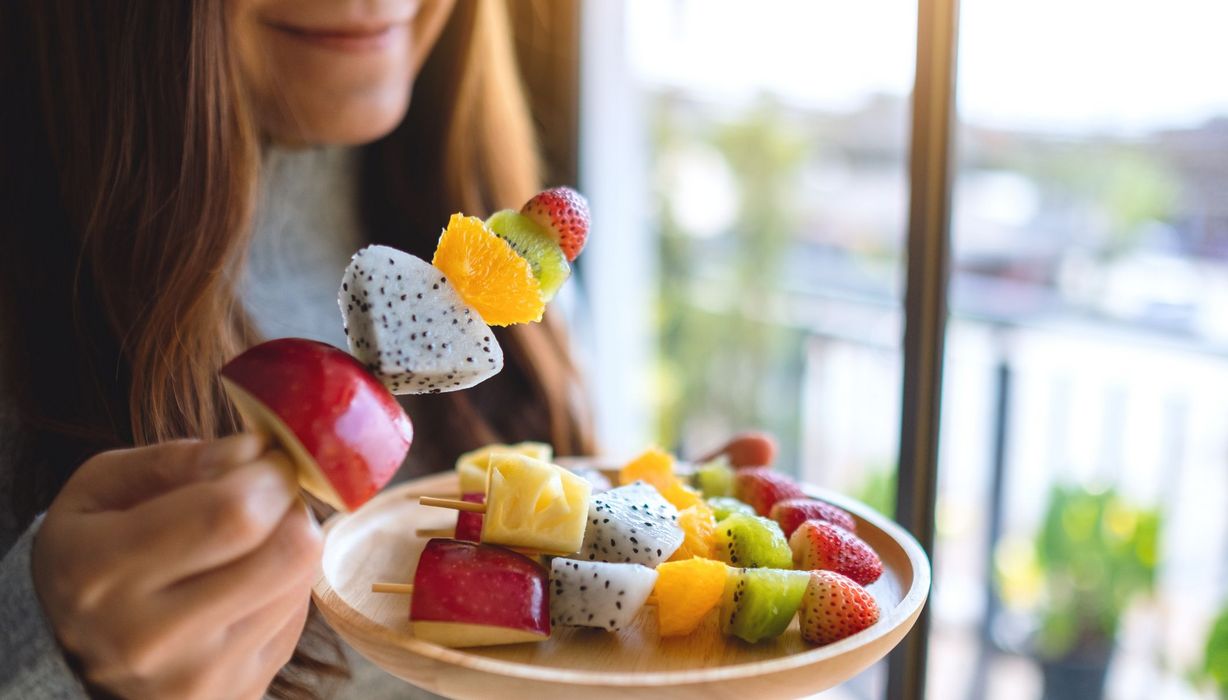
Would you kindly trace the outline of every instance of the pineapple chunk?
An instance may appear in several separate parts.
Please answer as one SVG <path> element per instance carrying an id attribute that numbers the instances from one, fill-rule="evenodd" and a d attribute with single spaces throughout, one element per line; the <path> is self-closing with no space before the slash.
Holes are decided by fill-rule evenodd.
<path id="1" fill-rule="evenodd" d="M 481 538 L 484 543 L 528 548 L 551 554 L 570 554 L 579 550 L 583 542 L 591 485 L 585 480 L 560 467 L 535 459 L 512 453 L 496 452 L 489 456 L 487 498 Z"/>
<path id="2" fill-rule="evenodd" d="M 489 456 L 495 453 L 502 452 L 517 454 L 548 462 L 553 459 L 553 450 L 550 444 L 535 442 L 522 442 L 513 445 L 499 444 L 490 444 L 464 454 L 459 457 L 455 466 L 458 473 L 461 493 L 481 493 L 485 492 Z"/>

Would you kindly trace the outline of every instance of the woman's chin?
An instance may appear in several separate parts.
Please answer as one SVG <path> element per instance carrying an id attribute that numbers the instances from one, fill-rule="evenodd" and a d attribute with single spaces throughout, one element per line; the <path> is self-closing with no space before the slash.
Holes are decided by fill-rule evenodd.
<path id="1" fill-rule="evenodd" d="M 300 105 L 264 120 L 267 125 L 268 136 L 276 143 L 287 145 L 360 145 L 373 142 L 391 133 L 405 117 L 409 101 L 409 90 L 397 90 L 383 93 L 310 105 Z"/>

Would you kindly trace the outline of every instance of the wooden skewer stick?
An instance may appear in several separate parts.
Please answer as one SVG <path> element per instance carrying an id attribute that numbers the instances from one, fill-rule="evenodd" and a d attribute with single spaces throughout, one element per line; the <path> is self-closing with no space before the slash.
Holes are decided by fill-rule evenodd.
<path id="1" fill-rule="evenodd" d="M 423 496 L 419 498 L 419 503 L 425 506 L 438 507 L 467 512 L 484 514 L 486 510 L 485 504 L 475 503 L 454 499 L 438 498 L 427 496 Z"/>
<path id="2" fill-rule="evenodd" d="M 403 583 L 377 582 L 372 584 L 371 589 L 373 593 L 384 593 L 408 595 L 412 595 L 414 587 L 413 583 Z"/>
<path id="3" fill-rule="evenodd" d="M 439 528 L 431 529 L 418 529 L 414 532 L 416 537 L 429 539 L 430 538 L 452 538 L 455 534 L 455 530 L 450 528 Z"/>

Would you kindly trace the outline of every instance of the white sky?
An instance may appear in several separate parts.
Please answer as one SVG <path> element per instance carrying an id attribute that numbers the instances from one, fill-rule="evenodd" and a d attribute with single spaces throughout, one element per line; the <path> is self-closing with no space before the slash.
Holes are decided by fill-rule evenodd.
<path id="1" fill-rule="evenodd" d="M 1062 132 L 1110 131 L 1129 132 L 1196 123 L 1228 109 L 1228 0 L 966 0 L 962 1 L 959 98 L 961 114 L 966 121 L 1003 127 Z M 796 103 L 831 110 L 851 110 L 873 92 L 906 95 L 912 84 L 915 0 L 629 0 L 627 4 L 628 52 L 634 73 L 646 84 L 677 87 L 735 102 L 767 90 Z"/>

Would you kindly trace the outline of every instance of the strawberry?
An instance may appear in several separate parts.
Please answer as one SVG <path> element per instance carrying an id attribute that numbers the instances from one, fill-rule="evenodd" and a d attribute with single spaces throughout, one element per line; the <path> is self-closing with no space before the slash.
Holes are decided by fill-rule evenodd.
<path id="1" fill-rule="evenodd" d="M 792 498 L 778 502 L 771 508 L 770 517 L 780 525 L 786 537 L 790 537 L 802 522 L 813 519 L 831 523 L 851 532 L 856 530 L 854 518 L 842 509 L 828 503 L 808 498 Z"/>
<path id="2" fill-rule="evenodd" d="M 588 202 L 581 194 L 567 187 L 556 187 L 538 193 L 523 206 L 521 212 L 550 233 L 564 253 L 568 261 L 574 261 L 584 247 L 587 237 L 590 221 Z"/>
<path id="3" fill-rule="evenodd" d="M 769 466 L 773 463 L 778 450 L 775 438 L 770 433 L 755 431 L 747 431 L 735 435 L 721 447 L 696 460 L 700 463 L 708 462 L 721 456 L 726 457 L 733 468 L 737 469 L 744 468 Z"/>
<path id="4" fill-rule="evenodd" d="M 765 467 L 739 469 L 735 472 L 733 485 L 734 497 L 752 506 L 759 515 L 768 516 L 773 505 L 780 500 L 805 497 L 801 487 L 789 477 Z"/>
<path id="5" fill-rule="evenodd" d="M 809 570 L 831 570 L 846 576 L 861 585 L 869 585 L 882 575 L 882 562 L 874 550 L 860 538 L 840 527 L 818 520 L 807 520 L 800 525 L 789 539 L 796 569 Z"/>
<path id="6" fill-rule="evenodd" d="M 807 642 L 823 645 L 838 641 L 870 627 L 878 621 L 879 608 L 872 594 L 860 585 L 847 577 L 832 571 L 813 571 L 802 601 L 799 616 L 801 636 Z"/>

